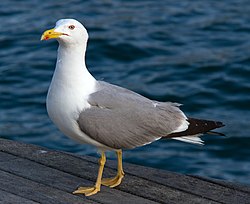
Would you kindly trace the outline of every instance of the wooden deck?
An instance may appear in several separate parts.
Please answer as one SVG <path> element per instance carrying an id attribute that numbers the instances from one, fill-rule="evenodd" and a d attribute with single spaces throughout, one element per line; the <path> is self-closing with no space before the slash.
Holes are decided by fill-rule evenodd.
<path id="1" fill-rule="evenodd" d="M 87 197 L 80 195 L 73 195 L 71 192 L 79 186 L 84 186 L 93 185 L 96 178 L 98 167 L 96 158 L 85 156 L 81 156 L 64 152 L 56 151 L 33 145 L 21 143 L 4 139 L 0 139 L 0 203 L 3 204 L 33 204 L 37 203 L 50 204 L 76 204 L 85 203 L 89 204 L 104 203 L 127 203 L 131 204 L 176 203 L 193 203 L 205 204 L 210 203 L 225 203 L 236 204 L 250 203 L 250 187 L 214 180 L 193 176 L 183 175 L 171 172 L 124 163 L 124 167 L 126 175 L 121 185 L 113 189 L 103 186 L 100 192 L 93 196 Z M 108 161 L 105 170 L 104 176 L 108 176 L 115 175 L 116 162 Z"/>

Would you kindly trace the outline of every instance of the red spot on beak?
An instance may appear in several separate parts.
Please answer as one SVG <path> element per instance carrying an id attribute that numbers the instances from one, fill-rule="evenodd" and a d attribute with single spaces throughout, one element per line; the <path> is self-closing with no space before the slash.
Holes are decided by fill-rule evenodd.
<path id="1" fill-rule="evenodd" d="M 45 36 L 44 40 L 48 40 L 50 38 L 47 36 Z"/>

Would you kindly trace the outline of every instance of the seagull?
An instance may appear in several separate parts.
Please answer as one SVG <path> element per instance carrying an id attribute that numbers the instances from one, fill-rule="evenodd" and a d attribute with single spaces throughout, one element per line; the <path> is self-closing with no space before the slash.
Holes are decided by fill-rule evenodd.
<path id="1" fill-rule="evenodd" d="M 85 61 L 85 55 L 88 38 L 88 32 L 82 24 L 74 19 L 62 19 L 56 22 L 56 26 L 52 29 L 46 31 L 41 35 L 41 40 L 57 39 L 59 45 L 56 66 L 48 92 L 46 102 L 47 111 L 50 118 L 60 131 L 69 137 L 81 143 L 89 144 L 96 147 L 100 152 L 99 167 L 98 174 L 95 185 L 91 187 L 80 187 L 72 193 L 75 194 L 83 194 L 87 196 L 93 195 L 100 191 L 101 185 L 108 186 L 112 188 L 118 186 L 122 181 L 124 174 L 122 163 L 122 150 L 136 148 L 153 142 L 162 138 L 169 138 L 196 144 L 204 144 L 199 136 L 205 133 L 224 135 L 210 130 L 225 126 L 222 122 L 198 119 L 187 117 L 180 109 L 181 104 L 169 102 L 161 102 L 149 99 L 139 94 L 127 89 L 102 81 L 98 81 L 91 75 L 86 66 Z M 111 178 L 101 178 L 106 160 L 105 152 L 110 150 L 115 151 L 117 155 L 117 173 L 115 177 Z"/>

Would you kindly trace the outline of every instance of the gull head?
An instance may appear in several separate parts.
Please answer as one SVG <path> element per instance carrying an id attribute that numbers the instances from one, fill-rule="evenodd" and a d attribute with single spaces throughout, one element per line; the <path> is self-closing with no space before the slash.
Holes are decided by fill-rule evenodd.
<path id="1" fill-rule="evenodd" d="M 47 40 L 52 39 L 54 38 L 58 40 L 59 44 L 68 45 L 77 45 L 85 43 L 87 43 L 88 38 L 88 34 L 86 29 L 85 28 L 81 23 L 74 19 L 61 19 L 56 22 L 56 26 L 53 29 L 47 30 L 42 34 L 41 39 L 42 40 Z"/>

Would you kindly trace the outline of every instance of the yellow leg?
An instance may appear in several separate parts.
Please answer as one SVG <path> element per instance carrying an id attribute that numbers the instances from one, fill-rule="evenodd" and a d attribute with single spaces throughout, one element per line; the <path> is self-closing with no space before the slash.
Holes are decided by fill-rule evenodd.
<path id="1" fill-rule="evenodd" d="M 117 150 L 116 152 L 118 161 L 117 174 L 114 178 L 108 178 L 102 179 L 101 183 L 106 186 L 108 186 L 112 188 L 118 186 L 121 182 L 125 174 L 123 170 L 122 163 L 122 150 Z"/>
<path id="2" fill-rule="evenodd" d="M 79 187 L 75 192 L 74 190 L 73 194 L 85 194 L 85 196 L 89 196 L 95 194 L 100 191 L 102 175 L 104 167 L 106 160 L 105 152 L 102 151 L 101 156 L 101 158 L 99 160 L 99 168 L 98 175 L 95 185 L 92 187 Z"/>

